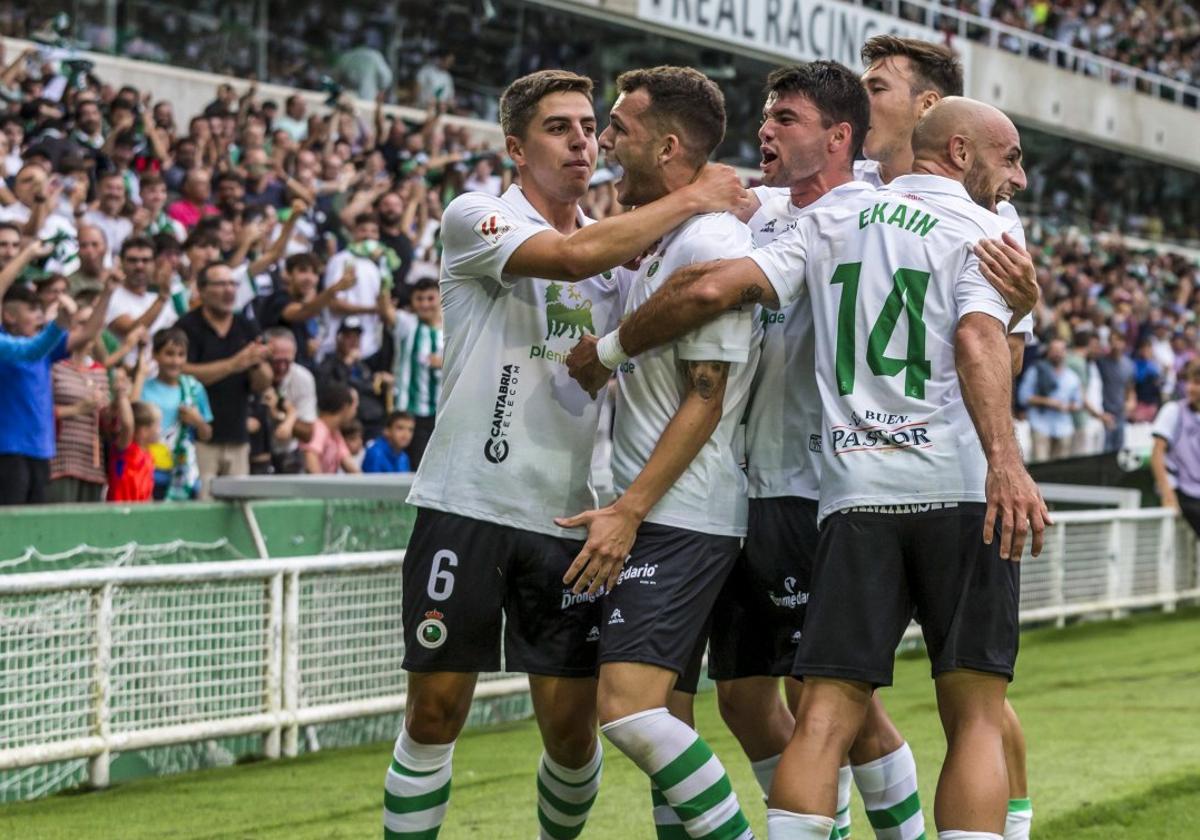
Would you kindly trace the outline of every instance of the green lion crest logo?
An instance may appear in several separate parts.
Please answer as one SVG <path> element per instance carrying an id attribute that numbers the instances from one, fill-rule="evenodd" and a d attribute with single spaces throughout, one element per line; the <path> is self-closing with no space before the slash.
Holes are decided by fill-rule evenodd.
<path id="1" fill-rule="evenodd" d="M 572 306 L 562 301 L 562 286 L 557 283 L 550 283 L 545 290 L 545 309 L 547 325 L 546 338 L 566 336 L 571 339 L 579 338 L 588 333 L 596 335 L 591 312 L 592 301 L 583 297 L 575 286 L 570 286 L 566 294 L 569 299 L 579 302 Z"/>

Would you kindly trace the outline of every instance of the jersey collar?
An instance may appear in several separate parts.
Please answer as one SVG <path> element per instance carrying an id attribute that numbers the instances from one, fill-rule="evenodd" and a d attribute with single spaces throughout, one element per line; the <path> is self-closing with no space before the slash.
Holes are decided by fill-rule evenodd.
<path id="1" fill-rule="evenodd" d="M 518 184 L 512 184 L 502 195 L 502 200 L 521 212 L 531 220 L 549 227 L 550 224 L 529 201 Z M 595 222 L 585 215 L 582 209 L 577 206 L 577 218 L 581 228 Z"/>
<path id="2" fill-rule="evenodd" d="M 907 174 L 895 178 L 883 188 L 898 192 L 933 193 L 955 196 L 969 202 L 974 203 L 962 183 L 947 177 L 929 174 Z"/>
<path id="3" fill-rule="evenodd" d="M 861 180 L 851 180 L 832 189 L 802 208 L 797 208 L 791 205 L 794 211 L 803 212 L 838 203 L 855 195 L 866 192 L 874 193 L 877 189 L 869 183 Z M 789 195 L 789 205 L 791 204 Z"/>

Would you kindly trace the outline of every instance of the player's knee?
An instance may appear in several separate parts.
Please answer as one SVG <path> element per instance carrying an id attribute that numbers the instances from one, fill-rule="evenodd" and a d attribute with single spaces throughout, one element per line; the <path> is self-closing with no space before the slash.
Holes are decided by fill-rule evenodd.
<path id="1" fill-rule="evenodd" d="M 405 720 L 405 725 L 411 737 L 420 744 L 440 744 L 449 743 L 457 739 L 465 722 L 470 706 L 470 696 L 464 702 L 461 698 L 429 693 L 424 693 L 410 698 Z"/>
<path id="2" fill-rule="evenodd" d="M 845 754 L 858 731 L 859 727 L 837 711 L 817 703 L 802 705 L 796 723 L 793 739 L 800 739 L 822 752 L 835 752 L 840 756 Z"/>
<path id="3" fill-rule="evenodd" d="M 595 746 L 597 736 L 594 721 L 563 721 L 543 728 L 543 743 L 546 753 L 559 764 L 571 768 L 584 766 L 592 756 Z"/>

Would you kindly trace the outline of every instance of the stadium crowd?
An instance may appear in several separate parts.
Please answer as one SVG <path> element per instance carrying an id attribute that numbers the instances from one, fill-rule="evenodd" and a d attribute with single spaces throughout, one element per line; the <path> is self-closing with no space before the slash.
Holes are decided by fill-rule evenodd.
<path id="1" fill-rule="evenodd" d="M 4 331 L 14 336 L 34 336 L 65 304 L 74 308 L 72 337 L 43 360 L 0 362 L 0 388 L 12 408 L 0 417 L 0 458 L 19 480 L 5 482 L 1 502 L 204 498 L 210 478 L 222 474 L 415 470 L 431 431 L 441 378 L 441 308 L 437 281 L 441 209 L 463 191 L 500 195 L 513 179 L 513 167 L 456 125 L 438 116 L 449 62 L 424 74 L 420 92 L 433 106 L 420 126 L 385 117 L 381 107 L 365 119 L 344 103 L 317 113 L 297 95 L 280 104 L 261 100 L 252 84 L 240 91 L 223 84 L 201 114 L 180 114 L 150 90 L 120 87 L 32 53 L 17 56 L 0 74 L 7 101 L 0 118 L 0 154 L 6 179 L 0 192 L 0 285 L 4 290 Z M 1016 411 L 1030 421 L 1035 458 L 1119 450 L 1126 423 L 1151 421 L 1161 403 L 1181 394 L 1180 370 L 1196 353 L 1200 299 L 1195 262 L 1159 247 L 1143 250 L 1111 237 L 1034 222 L 1029 231 L 1043 293 Z M 600 169 L 583 205 L 598 220 L 620 212 L 611 170 Z"/>

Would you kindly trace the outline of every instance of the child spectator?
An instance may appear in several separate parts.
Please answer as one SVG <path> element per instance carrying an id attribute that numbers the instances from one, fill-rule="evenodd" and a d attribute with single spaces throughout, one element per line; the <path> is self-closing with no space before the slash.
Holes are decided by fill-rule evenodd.
<path id="1" fill-rule="evenodd" d="M 410 413 L 397 411 L 390 414 L 380 437 L 375 439 L 367 449 L 362 468 L 364 473 L 405 473 L 412 472 L 407 449 L 413 438 L 415 427 L 415 419 Z"/>
<path id="2" fill-rule="evenodd" d="M 111 502 L 143 502 L 152 500 L 154 485 L 154 462 L 147 450 L 160 438 L 161 416 L 156 406 L 140 401 L 131 403 L 130 394 L 141 383 L 136 383 L 133 389 L 123 371 L 117 370 L 114 399 L 117 422 L 115 437 L 111 444 L 108 467 L 108 487 L 107 500 Z M 146 367 L 142 364 L 139 379 Z"/>
<path id="3" fill-rule="evenodd" d="M 314 252 L 289 255 L 284 264 L 284 286 L 264 300 L 261 308 L 260 323 L 263 328 L 284 327 L 291 330 L 296 340 L 297 353 L 295 361 L 311 371 L 316 365 L 315 357 L 320 341 L 320 316 L 339 294 L 353 288 L 356 281 L 353 262 L 347 262 L 341 277 L 322 292 L 317 291 L 321 270 L 321 262 Z"/>
<path id="4" fill-rule="evenodd" d="M 339 468 L 348 473 L 356 473 L 360 470 L 352 458 L 341 431 L 342 427 L 353 419 L 357 410 L 357 392 L 345 385 L 337 383 L 329 383 L 318 389 L 318 419 L 314 426 L 312 438 L 309 442 L 302 444 L 307 472 L 311 474 L 335 474 Z"/>
<path id="5" fill-rule="evenodd" d="M 109 404 L 109 386 L 106 369 L 90 356 L 91 344 L 81 344 L 73 349 L 69 358 L 60 361 L 51 368 L 56 434 L 56 448 L 50 463 L 50 479 L 45 500 L 52 503 L 99 502 L 103 499 L 106 476 L 100 432 L 101 413 Z M 83 305 L 74 314 L 73 327 L 80 327 L 90 319 L 93 313 L 90 305 Z"/>
<path id="6" fill-rule="evenodd" d="M 362 423 L 355 419 L 345 424 L 341 430 L 352 460 L 358 468 L 358 472 L 362 472 L 362 466 L 365 455 L 364 430 Z"/>
<path id="7" fill-rule="evenodd" d="M 212 412 L 204 386 L 193 376 L 181 372 L 187 361 L 188 337 L 181 329 L 171 328 L 155 333 L 153 340 L 153 357 L 157 367 L 157 376 L 146 383 L 141 394 L 141 400 L 157 407 L 161 415 L 160 440 L 151 450 L 155 463 L 154 497 L 158 499 L 177 500 L 193 499 L 199 494 L 200 477 L 194 441 L 208 441 L 212 435 Z"/>

